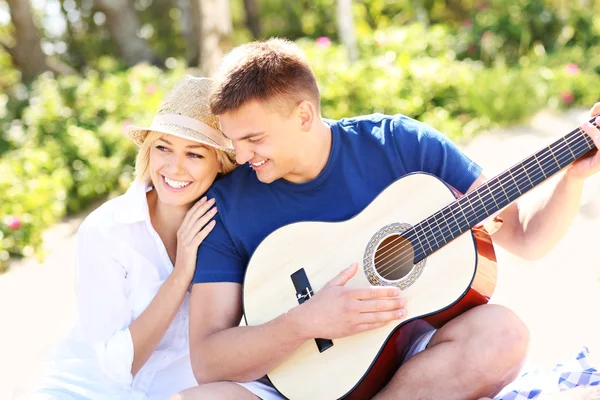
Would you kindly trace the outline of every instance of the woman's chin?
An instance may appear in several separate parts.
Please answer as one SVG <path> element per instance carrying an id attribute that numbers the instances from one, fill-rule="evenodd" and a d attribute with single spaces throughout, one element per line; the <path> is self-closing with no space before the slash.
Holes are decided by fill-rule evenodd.
<path id="1" fill-rule="evenodd" d="M 157 190 L 159 201 L 165 205 L 180 207 L 186 206 L 193 202 L 195 198 L 195 194 L 191 191 L 187 192 L 175 192 L 163 190 Z"/>

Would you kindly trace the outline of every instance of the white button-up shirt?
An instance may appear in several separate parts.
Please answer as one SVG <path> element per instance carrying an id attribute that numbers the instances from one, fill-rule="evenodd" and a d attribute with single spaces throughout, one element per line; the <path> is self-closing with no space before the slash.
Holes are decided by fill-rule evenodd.
<path id="1" fill-rule="evenodd" d="M 164 399 L 182 390 L 197 385 L 192 371 L 189 353 L 189 332 L 188 327 L 189 291 L 185 296 L 183 303 L 159 345 L 146 363 L 133 378 L 131 372 L 134 350 L 129 326 L 147 307 L 173 268 L 163 243 L 151 224 L 146 196 L 147 188 L 144 184 L 134 183 L 125 194 L 107 202 L 89 215 L 80 227 L 78 235 L 78 263 L 77 286 L 78 317 L 76 325 L 69 335 L 59 346 L 42 381 L 40 391 L 48 393 L 68 393 L 78 398 L 103 399 Z"/>

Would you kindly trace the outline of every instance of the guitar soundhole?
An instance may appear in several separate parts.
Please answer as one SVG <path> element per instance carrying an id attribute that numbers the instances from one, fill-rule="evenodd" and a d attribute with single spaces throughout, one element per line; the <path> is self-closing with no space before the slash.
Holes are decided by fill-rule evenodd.
<path id="1" fill-rule="evenodd" d="M 394 234 L 383 239 L 377 247 L 374 257 L 374 264 L 376 272 L 384 279 L 390 281 L 396 281 L 401 279 L 410 273 L 413 268 L 414 252 L 412 244 L 406 239 L 400 235 Z"/>

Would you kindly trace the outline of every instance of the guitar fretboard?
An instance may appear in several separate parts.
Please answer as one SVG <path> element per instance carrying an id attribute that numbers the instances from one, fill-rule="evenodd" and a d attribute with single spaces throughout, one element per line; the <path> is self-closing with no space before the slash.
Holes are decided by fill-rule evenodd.
<path id="1" fill-rule="evenodd" d="M 413 244 L 415 264 L 479 223 L 498 212 L 518 198 L 595 148 L 594 141 L 585 133 L 578 128 L 488 181 L 473 191 L 461 197 L 449 205 L 414 226 L 403 234 Z"/>

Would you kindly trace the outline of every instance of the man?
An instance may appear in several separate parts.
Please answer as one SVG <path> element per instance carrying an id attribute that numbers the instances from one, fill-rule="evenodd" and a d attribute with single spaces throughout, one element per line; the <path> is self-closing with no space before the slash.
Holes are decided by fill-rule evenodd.
<path id="1" fill-rule="evenodd" d="M 181 394 L 182 398 L 263 399 L 281 398 L 261 378 L 304 342 L 318 337 L 337 338 L 352 335 L 404 317 L 405 302 L 399 290 L 381 287 L 370 290 L 345 287 L 345 283 L 357 272 L 357 265 L 339 266 L 341 273 L 309 300 L 267 323 L 257 326 L 238 326 L 242 313 L 242 283 L 246 266 L 255 249 L 266 236 L 283 225 L 304 220 L 343 221 L 359 213 L 387 186 L 409 172 L 424 171 L 436 175 L 462 193 L 472 190 L 486 181 L 480 167 L 469 159 L 451 142 L 432 128 L 403 116 L 372 115 L 335 121 L 322 120 L 320 113 L 320 98 L 314 76 L 304 56 L 293 43 L 278 38 L 264 42 L 255 42 L 235 48 L 224 60 L 211 103 L 212 112 L 220 116 L 223 132 L 233 141 L 238 164 L 247 164 L 215 184 L 208 197 L 215 197 L 219 209 L 215 228 L 199 249 L 190 308 L 190 340 L 192 363 L 200 387 Z M 466 312 L 437 330 L 425 333 L 412 345 L 411 352 L 390 382 L 376 395 L 375 399 L 475 399 L 493 395 L 516 377 L 526 354 L 529 338 L 527 328 L 512 311 L 497 305 L 484 305 Z M 575 163 L 555 181 L 551 194 L 529 210 L 514 202 L 499 214 L 504 223 L 493 235 L 494 242 L 521 257 L 536 258 L 545 255 L 563 236 L 577 212 L 584 179 L 600 170 L 600 154 Z M 588 123 L 583 127 L 598 147 L 600 131 Z M 594 115 L 600 112 L 599 102 L 591 111 Z"/>

